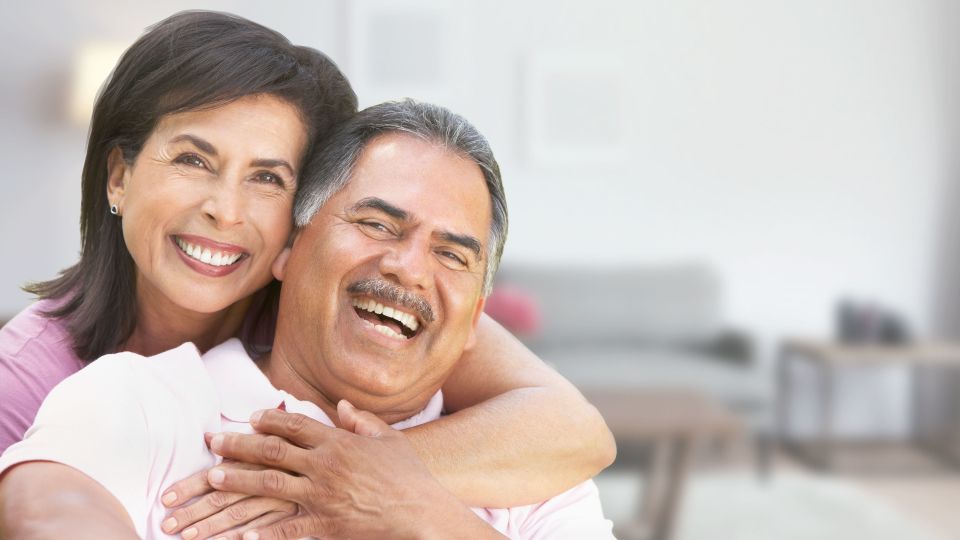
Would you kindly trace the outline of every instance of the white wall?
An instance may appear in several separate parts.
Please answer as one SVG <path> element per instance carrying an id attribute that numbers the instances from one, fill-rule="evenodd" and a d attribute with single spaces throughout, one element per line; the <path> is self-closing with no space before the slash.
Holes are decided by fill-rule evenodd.
<path id="1" fill-rule="evenodd" d="M 901 309 L 922 334 L 931 329 L 938 253 L 950 238 L 937 233 L 948 187 L 947 132 L 956 122 L 946 108 L 946 42 L 942 22 L 948 0 L 813 0 L 798 2 L 749 0 L 595 1 L 463 2 L 419 1 L 400 4 L 419 22 L 441 22 L 442 50 L 428 50 L 430 39 L 389 28 L 371 36 L 364 25 L 380 13 L 397 11 L 396 2 L 286 2 L 277 7 L 250 1 L 129 6 L 119 1 L 101 2 L 95 11 L 62 1 L 21 4 L 17 21 L 0 34 L 4 54 L 0 62 L 5 174 L 0 229 L 6 264 L 0 265 L 0 314 L 13 314 L 29 300 L 15 288 L 26 280 L 47 278 L 75 260 L 84 128 L 68 126 L 59 108 L 74 46 L 85 39 L 134 39 L 143 27 L 180 8 L 205 6 L 237 12 L 280 30 L 296 41 L 328 51 L 355 81 L 363 104 L 406 93 L 441 102 L 473 119 L 491 140 L 504 168 L 513 224 L 504 261 L 607 264 L 662 263 L 696 259 L 714 263 L 725 280 L 730 321 L 759 335 L 767 354 L 782 335 L 829 335 L 833 303 L 841 295 L 869 296 Z M 617 115 L 623 130 L 620 152 L 610 160 L 537 158 L 528 113 L 540 105 L 529 73 L 543 58 L 603 59 L 617 66 L 619 106 L 584 101 L 583 107 Z M 429 54 L 438 67 L 424 76 L 436 84 L 384 84 L 372 69 L 387 36 L 392 58 Z M 902 430 L 903 379 L 887 378 L 860 392 L 888 394 L 882 429 Z M 573 108 L 566 123 L 562 114 L 545 119 L 550 125 L 585 130 L 583 108 Z"/>

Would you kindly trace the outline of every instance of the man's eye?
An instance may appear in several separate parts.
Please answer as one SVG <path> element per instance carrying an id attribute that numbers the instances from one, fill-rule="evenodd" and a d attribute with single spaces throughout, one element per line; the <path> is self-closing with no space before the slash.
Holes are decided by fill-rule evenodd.
<path id="1" fill-rule="evenodd" d="M 454 263 L 460 266 L 466 266 L 467 262 L 458 254 L 454 252 L 444 250 L 439 252 L 441 256 L 448 259 Z"/>
<path id="2" fill-rule="evenodd" d="M 382 232 L 390 232 L 388 228 L 383 224 L 379 222 L 373 221 L 361 221 L 360 224 L 365 227 L 372 230 Z"/>
<path id="3" fill-rule="evenodd" d="M 184 154 L 176 158 L 175 162 L 205 169 L 208 169 L 205 163 L 200 157 L 195 154 Z"/>

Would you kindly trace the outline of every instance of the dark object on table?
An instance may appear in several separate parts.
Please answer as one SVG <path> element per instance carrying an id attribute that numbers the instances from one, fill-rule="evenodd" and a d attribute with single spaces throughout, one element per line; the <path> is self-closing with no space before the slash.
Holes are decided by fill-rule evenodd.
<path id="1" fill-rule="evenodd" d="M 838 341 L 845 344 L 903 344 L 910 341 L 909 331 L 903 317 L 891 310 L 872 302 L 859 302 L 848 300 L 843 300 L 838 303 L 836 318 L 836 333 Z"/>

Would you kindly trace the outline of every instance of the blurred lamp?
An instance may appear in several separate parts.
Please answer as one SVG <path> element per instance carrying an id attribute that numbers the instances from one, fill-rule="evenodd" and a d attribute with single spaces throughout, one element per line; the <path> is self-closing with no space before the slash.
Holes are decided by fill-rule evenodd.
<path id="1" fill-rule="evenodd" d="M 76 56 L 70 96 L 69 113 L 71 121 L 80 125 L 86 125 L 90 120 L 96 98 L 100 89 L 112 71 L 128 44 L 119 42 L 90 42 L 80 47 Z"/>

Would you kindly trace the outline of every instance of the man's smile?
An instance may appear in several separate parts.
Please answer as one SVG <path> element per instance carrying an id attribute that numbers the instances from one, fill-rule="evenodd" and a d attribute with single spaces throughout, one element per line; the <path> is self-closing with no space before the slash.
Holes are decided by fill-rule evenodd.
<path id="1" fill-rule="evenodd" d="M 361 319 L 370 324 L 379 332 L 392 338 L 405 340 L 413 338 L 418 334 L 421 324 L 416 316 L 397 307 L 386 305 L 371 298 L 354 298 L 352 304 L 356 312 Z"/>

